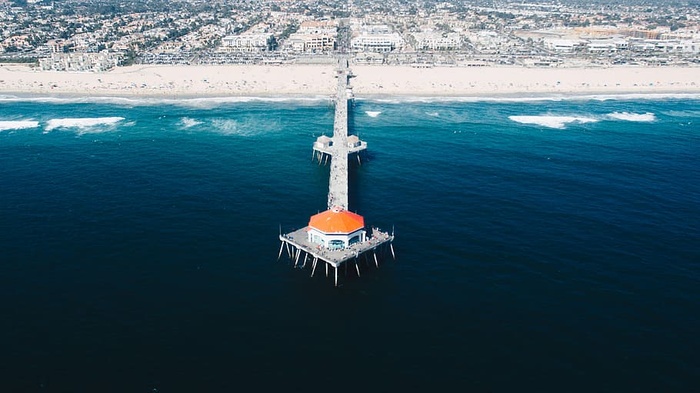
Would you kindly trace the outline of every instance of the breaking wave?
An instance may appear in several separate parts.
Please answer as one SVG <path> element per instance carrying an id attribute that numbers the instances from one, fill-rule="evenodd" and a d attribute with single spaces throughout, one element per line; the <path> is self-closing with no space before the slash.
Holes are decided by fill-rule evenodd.
<path id="1" fill-rule="evenodd" d="M 27 129 L 36 128 L 40 125 L 38 121 L 30 120 L 17 120 L 15 121 L 0 121 L 0 131 L 12 130 Z"/>
<path id="2" fill-rule="evenodd" d="M 589 117 L 567 116 L 560 116 L 542 115 L 540 116 L 509 116 L 509 119 L 516 122 L 524 124 L 531 124 L 538 125 L 550 128 L 563 129 L 570 123 L 577 123 L 581 124 L 588 123 L 593 123 L 598 121 L 597 119 Z"/>
<path id="3" fill-rule="evenodd" d="M 0 95 L 0 102 L 34 102 L 56 104 L 97 103 L 134 107 L 139 106 L 148 106 L 169 105 L 201 109 L 214 108 L 234 103 L 265 102 L 281 103 L 288 102 L 299 104 L 317 105 L 320 103 L 330 101 L 330 97 L 321 95 L 309 96 L 248 96 L 226 97 L 191 97 L 169 98 L 143 97 L 75 96 L 68 96 L 54 97 Z"/>
<path id="4" fill-rule="evenodd" d="M 78 129 L 80 133 L 101 132 L 108 130 L 103 128 L 101 129 L 97 126 L 112 126 L 124 120 L 124 117 L 100 117 L 96 118 L 62 118 L 50 119 L 45 126 L 45 131 L 48 132 L 58 128 L 73 128 Z"/>
<path id="5" fill-rule="evenodd" d="M 640 113 L 618 112 L 614 112 L 607 115 L 607 117 L 618 120 L 638 122 L 652 122 L 656 120 L 655 114 L 649 112 L 645 113 Z"/>
<path id="6" fill-rule="evenodd" d="M 442 102 L 446 103 L 459 102 L 475 103 L 476 102 L 502 102 L 506 103 L 535 102 L 550 101 L 554 102 L 565 101 L 604 101 L 647 100 L 679 99 L 692 100 L 700 100 L 700 94 L 696 93 L 623 93 L 619 94 L 554 94 L 528 95 L 458 96 L 414 96 L 392 95 L 369 95 L 364 97 L 360 96 L 355 98 L 358 101 L 392 104 L 411 103 L 437 103 Z"/>
<path id="7" fill-rule="evenodd" d="M 197 120 L 187 117 L 183 117 L 180 122 L 183 128 L 188 128 L 202 124 L 202 121 Z"/>
<path id="8" fill-rule="evenodd" d="M 365 113 L 369 116 L 374 118 L 380 115 L 381 113 L 381 111 L 366 111 Z"/>

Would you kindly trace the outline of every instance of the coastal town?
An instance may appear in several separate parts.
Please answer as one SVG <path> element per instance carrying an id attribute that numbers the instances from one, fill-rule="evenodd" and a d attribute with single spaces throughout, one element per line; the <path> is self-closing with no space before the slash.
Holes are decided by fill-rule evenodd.
<path id="1" fill-rule="evenodd" d="M 128 65 L 223 65 L 332 64 L 341 50 L 357 65 L 400 65 L 418 68 L 500 66 L 547 68 L 627 66 L 670 66 L 691 67 L 700 64 L 700 8 L 687 3 L 575 2 L 418 1 L 307 1 L 303 0 L 251 1 L 102 1 L 0 0 L 0 63 L 25 63 L 40 70 L 101 72 Z"/>

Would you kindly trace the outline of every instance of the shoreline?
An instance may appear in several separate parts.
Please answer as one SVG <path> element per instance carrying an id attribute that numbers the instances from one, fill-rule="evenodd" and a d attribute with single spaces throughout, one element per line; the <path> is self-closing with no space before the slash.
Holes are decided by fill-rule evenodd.
<path id="1" fill-rule="evenodd" d="M 680 91 L 626 92 L 620 92 L 591 93 L 499 93 L 472 95 L 458 95 L 378 94 L 355 95 L 354 100 L 361 102 L 414 103 L 427 102 L 519 102 L 596 100 L 600 101 L 613 100 L 652 100 L 677 99 L 700 100 L 700 91 Z M 15 101 L 38 101 L 76 103 L 86 102 L 122 103 L 132 105 L 151 105 L 169 103 L 194 103 L 198 102 L 214 104 L 257 102 L 315 102 L 332 101 L 331 95 L 270 94 L 225 96 L 217 95 L 89 95 L 74 93 L 48 94 L 25 92 L 0 92 L 0 102 Z"/>
<path id="2" fill-rule="evenodd" d="M 350 67 L 354 76 L 349 82 L 357 99 L 419 99 L 447 100 L 568 99 L 572 97 L 654 95 L 664 96 L 681 95 L 693 96 L 700 94 L 700 67 L 620 67 L 598 68 L 450 67 L 416 68 L 405 66 L 377 66 L 355 65 Z M 26 66 L 2 64 L 0 68 L 0 96 L 13 96 L 17 98 L 108 99 L 207 100 L 320 100 L 335 94 L 335 67 L 331 65 L 293 65 L 271 66 L 266 65 L 194 66 L 134 66 L 118 68 L 104 73 L 84 73 L 33 70 Z"/>

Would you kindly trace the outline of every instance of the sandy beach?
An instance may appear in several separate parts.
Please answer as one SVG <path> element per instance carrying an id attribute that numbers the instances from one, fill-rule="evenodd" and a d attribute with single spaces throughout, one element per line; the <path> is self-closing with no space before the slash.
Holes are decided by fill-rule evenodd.
<path id="1" fill-rule="evenodd" d="M 700 93 L 700 67 L 645 67 L 567 68 L 474 67 L 451 67 L 417 68 L 406 66 L 377 66 L 354 65 L 350 68 L 356 76 L 350 81 L 356 96 L 478 96 L 568 94 L 611 94 Z M 334 66 L 328 65 L 238 66 L 141 66 L 121 67 L 105 73 L 39 71 L 23 65 L 0 65 L 0 95 L 37 95 L 141 96 L 145 97 L 300 96 L 332 95 L 335 89 Z"/>

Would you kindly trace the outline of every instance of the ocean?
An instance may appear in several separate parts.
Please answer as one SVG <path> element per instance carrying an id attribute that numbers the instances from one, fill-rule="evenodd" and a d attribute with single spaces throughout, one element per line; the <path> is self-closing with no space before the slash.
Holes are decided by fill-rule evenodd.
<path id="1" fill-rule="evenodd" d="M 305 226 L 310 216 L 325 209 L 329 168 L 311 160 L 314 138 L 332 132 L 333 108 L 329 99 L 107 99 L 0 97 L 0 392 L 230 392 L 243 390 L 338 391 L 595 392 L 700 392 L 700 96 L 611 96 L 478 99 L 358 98 L 351 109 L 350 130 L 369 144 L 361 166 L 353 163 L 350 174 L 350 209 L 364 215 L 367 225 L 395 231 L 396 260 L 384 257 L 379 268 L 362 265 L 362 276 L 341 274 L 339 288 L 322 273 L 297 268 L 287 259 L 277 260 L 278 234 Z"/>

